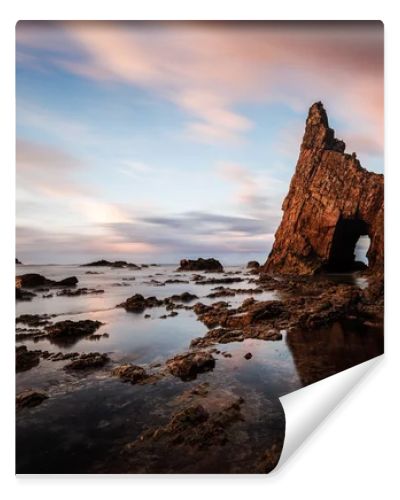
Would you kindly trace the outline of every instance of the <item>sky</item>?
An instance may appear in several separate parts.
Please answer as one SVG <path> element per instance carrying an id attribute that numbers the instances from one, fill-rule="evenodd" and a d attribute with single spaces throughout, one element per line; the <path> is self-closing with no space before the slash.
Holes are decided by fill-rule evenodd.
<path id="1" fill-rule="evenodd" d="M 25 263 L 80 263 L 101 258 L 140 262 L 176 263 L 182 258 L 215 257 L 227 264 L 240 264 L 253 259 L 265 261 L 273 243 L 274 233 L 282 217 L 281 206 L 295 168 L 308 110 L 314 101 L 322 101 L 337 136 L 346 142 L 346 152 L 356 152 L 364 168 L 383 173 L 383 24 L 377 22 L 18 22 L 16 29 L 16 217 L 17 257 Z"/>

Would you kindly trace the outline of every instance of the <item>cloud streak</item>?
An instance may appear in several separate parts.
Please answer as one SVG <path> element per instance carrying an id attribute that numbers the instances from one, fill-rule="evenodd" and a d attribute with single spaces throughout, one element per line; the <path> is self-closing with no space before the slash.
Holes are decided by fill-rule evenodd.
<path id="1" fill-rule="evenodd" d="M 383 25 L 378 22 L 287 22 L 179 23 L 157 22 L 130 23 L 71 22 L 42 24 L 20 23 L 17 29 L 18 53 L 35 61 L 36 65 L 58 66 L 69 72 L 100 83 L 134 85 L 151 91 L 174 103 L 187 113 L 186 131 L 190 137 L 205 141 L 241 142 L 254 124 L 239 109 L 242 104 L 281 101 L 302 112 L 313 102 L 320 99 L 327 102 L 350 127 L 356 125 L 367 135 L 376 137 L 382 149 L 383 109 Z M 45 47 L 48 53 L 40 52 L 41 63 L 37 52 Z"/>

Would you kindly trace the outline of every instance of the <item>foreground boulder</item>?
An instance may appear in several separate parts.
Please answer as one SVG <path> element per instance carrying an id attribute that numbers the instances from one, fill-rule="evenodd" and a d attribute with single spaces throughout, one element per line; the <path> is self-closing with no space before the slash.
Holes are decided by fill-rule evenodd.
<path id="1" fill-rule="evenodd" d="M 196 352 L 191 352 L 176 356 L 166 361 L 166 366 L 171 374 L 184 380 L 191 380 L 196 378 L 198 373 L 202 373 L 213 369 L 215 365 L 215 360 L 211 353 L 204 351 L 200 351 Z"/>
<path id="2" fill-rule="evenodd" d="M 74 276 L 63 279 L 64 280 L 57 281 L 49 279 L 42 275 L 34 273 L 29 273 L 17 276 L 16 277 L 16 288 L 24 288 L 49 287 L 73 287 L 78 283 L 78 279 Z"/>
<path id="3" fill-rule="evenodd" d="M 199 258 L 195 260 L 183 259 L 180 261 L 180 265 L 177 271 L 198 271 L 219 272 L 223 272 L 223 267 L 221 263 L 217 260 L 213 258 L 203 259 L 204 258 Z"/>
<path id="4" fill-rule="evenodd" d="M 383 269 L 384 253 L 384 180 L 383 175 L 372 173 L 362 168 L 355 154 L 345 154 L 345 142 L 335 138 L 322 103 L 318 102 L 312 105 L 309 112 L 296 170 L 291 182 L 289 191 L 283 203 L 283 215 L 281 223 L 275 235 L 275 240 L 271 253 L 261 271 L 265 273 L 295 274 L 299 275 L 314 274 L 322 270 L 339 272 L 355 270 L 361 268 L 355 261 L 354 249 L 360 236 L 368 235 L 371 242 L 367 255 L 370 269 L 374 271 Z"/>
<path id="5" fill-rule="evenodd" d="M 27 389 L 17 395 L 16 399 L 16 403 L 17 409 L 28 407 L 33 407 L 41 404 L 44 400 L 48 399 L 48 395 L 45 392 L 37 390 Z"/>

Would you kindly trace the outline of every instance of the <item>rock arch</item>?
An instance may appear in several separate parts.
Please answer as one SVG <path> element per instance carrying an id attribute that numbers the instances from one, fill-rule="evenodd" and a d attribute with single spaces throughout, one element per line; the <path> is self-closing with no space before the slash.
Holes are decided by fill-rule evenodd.
<path id="1" fill-rule="evenodd" d="M 383 272 L 384 254 L 384 175 L 370 172 L 362 168 L 355 154 L 345 154 L 345 142 L 335 138 L 333 129 L 329 127 L 327 115 L 321 101 L 311 105 L 306 123 L 305 131 L 295 172 L 291 181 L 289 191 L 283 203 L 283 215 L 281 223 L 275 235 L 275 242 L 268 258 L 261 270 L 262 273 L 295 274 L 305 275 L 312 274 L 325 270 L 351 270 L 356 268 L 354 253 L 354 249 L 359 236 L 367 234 L 370 239 L 370 246 L 367 254 L 370 270 Z"/>

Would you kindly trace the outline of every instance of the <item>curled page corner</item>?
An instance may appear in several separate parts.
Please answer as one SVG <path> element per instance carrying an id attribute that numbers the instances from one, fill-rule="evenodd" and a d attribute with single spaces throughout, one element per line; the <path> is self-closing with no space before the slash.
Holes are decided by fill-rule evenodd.
<path id="1" fill-rule="evenodd" d="M 381 361 L 383 356 L 382 355 L 351 368 L 279 398 L 285 412 L 286 424 L 285 439 L 280 459 L 275 469 L 276 473 L 281 468 L 303 443 L 358 383 L 363 377 Z"/>

